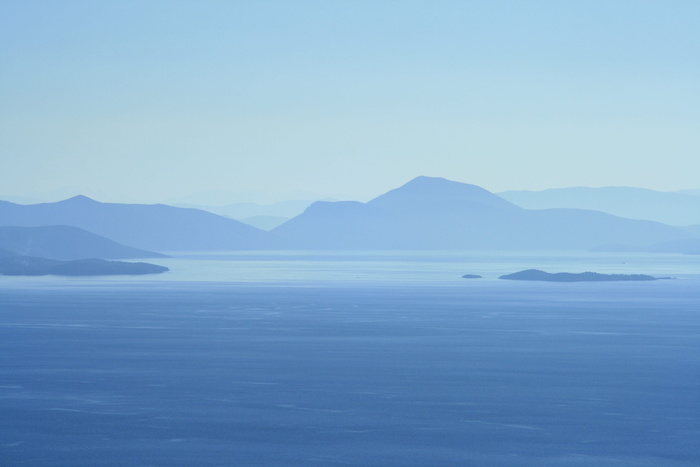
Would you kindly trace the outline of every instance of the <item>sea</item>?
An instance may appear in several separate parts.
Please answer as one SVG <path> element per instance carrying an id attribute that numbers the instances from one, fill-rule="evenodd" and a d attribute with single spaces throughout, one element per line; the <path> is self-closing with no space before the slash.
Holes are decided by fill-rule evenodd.
<path id="1" fill-rule="evenodd" d="M 0 277 L 0 466 L 563 466 L 697 467 L 700 463 L 700 256 L 640 253 L 431 251 L 315 252 L 182 252 L 153 262 L 170 267 L 170 273 L 136 277 Z M 532 268 L 556 272 L 640 273 L 674 279 L 645 282 L 560 283 L 499 280 L 498 276 Z M 482 279 L 462 279 L 464 274 L 479 274 Z"/>

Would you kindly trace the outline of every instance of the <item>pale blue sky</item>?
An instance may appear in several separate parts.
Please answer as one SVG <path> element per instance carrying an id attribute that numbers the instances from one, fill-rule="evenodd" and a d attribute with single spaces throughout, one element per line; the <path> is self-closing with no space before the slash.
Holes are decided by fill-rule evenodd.
<path id="1" fill-rule="evenodd" d="M 165 201 L 204 191 L 271 192 L 282 198 L 309 194 L 367 199 L 420 175 L 440 176 L 482 186 L 493 191 L 571 186 L 630 185 L 669 191 L 700 186 L 700 2 L 694 0 L 514 1 L 176 1 L 69 1 L 0 0 L 0 196 L 77 191 L 107 201 Z"/>

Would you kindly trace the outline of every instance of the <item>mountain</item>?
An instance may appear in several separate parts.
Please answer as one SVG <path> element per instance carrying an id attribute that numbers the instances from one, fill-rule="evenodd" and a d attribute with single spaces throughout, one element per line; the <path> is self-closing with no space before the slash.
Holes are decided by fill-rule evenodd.
<path id="1" fill-rule="evenodd" d="M 252 217 L 238 219 L 239 221 L 257 228 L 263 230 L 268 231 L 284 223 L 290 219 L 286 217 L 270 216 L 254 216 Z"/>
<path id="2" fill-rule="evenodd" d="M 175 206 L 199 209 L 223 216 L 241 220 L 254 217 L 263 216 L 290 218 L 295 216 L 301 213 L 316 200 L 290 200 L 288 201 L 282 201 L 270 204 L 261 204 L 249 202 L 244 202 L 231 204 L 220 206 L 198 205 L 175 204 Z"/>
<path id="3" fill-rule="evenodd" d="M 700 237 L 700 225 L 690 225 L 692 226 L 687 226 L 683 228 L 686 231 L 690 233 L 694 236 Z"/>
<path id="4" fill-rule="evenodd" d="M 0 248 L 13 255 L 17 255 L 47 258 L 57 260 L 72 260 L 92 258 L 116 259 L 165 257 L 164 255 L 123 245 L 103 237 L 72 226 L 53 226 L 31 227 L 0 226 Z M 10 256 L 4 255 L 0 251 L 0 256 Z"/>
<path id="5" fill-rule="evenodd" d="M 521 207 L 528 209 L 573 208 L 601 211 L 618 216 L 633 219 L 651 220 L 677 226 L 700 224 L 700 197 L 686 192 L 661 192 L 647 189 L 626 187 L 607 187 L 599 188 L 574 187 L 570 188 L 552 189 L 540 191 L 509 191 L 498 193 L 499 196 Z"/>
<path id="6" fill-rule="evenodd" d="M 649 246 L 646 250 L 647 252 L 664 253 L 679 253 L 696 255 L 700 255 L 700 238 L 691 238 L 687 239 L 662 242 Z"/>
<path id="7" fill-rule="evenodd" d="M 528 210 L 520 207 L 480 187 L 439 178 L 419 177 L 368 202 L 315 202 L 302 213 L 267 233 L 238 221 L 199 210 L 162 205 L 148 205 L 103 203 L 81 196 L 54 203 L 28 205 L 0 202 L 0 226 L 73 226 L 139 249 L 162 251 L 193 250 L 266 249 L 513 249 L 587 249 L 614 244 L 633 249 L 643 249 L 658 243 L 685 240 L 694 236 L 690 230 L 681 230 L 657 222 L 626 219 L 595 211 L 575 209 Z M 0 247 L 17 253 L 47 256 L 54 253 L 35 250 L 44 244 L 34 241 L 13 247 L 0 243 Z M 63 249 L 74 242 L 65 241 Z"/>
<path id="8" fill-rule="evenodd" d="M 688 238 L 690 233 L 656 222 L 625 219 L 600 212 L 572 209 L 526 210 L 479 187 L 438 178 L 419 177 L 404 185 L 366 203 L 352 202 L 316 202 L 300 215 L 272 230 L 270 234 L 280 248 L 332 249 L 589 249 L 599 245 L 616 243 L 639 247 L 661 242 Z"/>
<path id="9" fill-rule="evenodd" d="M 168 271 L 167 267 L 146 263 L 133 263 L 118 261 L 108 261 L 94 258 L 68 261 L 64 261 L 42 258 L 23 256 L 12 256 L 8 257 L 0 257 L 0 275 L 29 276 L 51 275 L 72 276 L 117 275 L 138 275 L 162 273 Z"/>
<path id="10" fill-rule="evenodd" d="M 20 205 L 4 201 L 0 202 L 0 225 L 19 226 L 69 225 L 78 227 L 121 243 L 143 249 L 160 251 L 177 250 L 220 250 L 256 248 L 263 244 L 266 232 L 240 222 L 200 210 L 161 205 L 102 203 L 83 196 L 77 196 L 60 202 L 29 205 Z"/>
<path id="11" fill-rule="evenodd" d="M 9 201 L 20 204 L 34 204 L 46 201 L 45 200 L 33 197 L 20 196 L 4 195 L 0 195 L 0 200 L 4 200 Z"/>

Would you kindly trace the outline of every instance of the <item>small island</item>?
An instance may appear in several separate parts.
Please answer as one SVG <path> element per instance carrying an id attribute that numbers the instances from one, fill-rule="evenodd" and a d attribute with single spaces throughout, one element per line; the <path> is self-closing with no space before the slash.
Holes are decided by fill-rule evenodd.
<path id="1" fill-rule="evenodd" d="M 537 281 L 562 282 L 594 282 L 617 281 L 653 281 L 661 279 L 671 279 L 669 278 L 659 278 L 643 274 L 602 274 L 593 272 L 573 273 L 548 273 L 544 271 L 533 269 L 529 269 L 506 275 L 500 276 L 499 279 L 514 280 Z"/>
<path id="2" fill-rule="evenodd" d="M 462 276 L 462 278 L 467 279 L 478 279 L 483 277 L 480 275 L 470 274 L 466 274 Z"/>
<path id="3" fill-rule="evenodd" d="M 170 271 L 167 267 L 153 264 L 140 262 L 134 263 L 119 261 L 111 261 L 99 259 L 86 259 L 65 261 L 34 257 L 15 255 L 0 258 L 0 275 L 21 276 L 41 276 L 45 275 L 78 276 L 125 275 L 135 275 L 156 274 Z"/>

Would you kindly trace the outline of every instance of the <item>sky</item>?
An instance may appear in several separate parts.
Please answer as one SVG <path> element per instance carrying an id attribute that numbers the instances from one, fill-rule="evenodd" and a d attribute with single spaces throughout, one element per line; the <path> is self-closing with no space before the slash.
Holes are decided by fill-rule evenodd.
<path id="1" fill-rule="evenodd" d="M 318 198 L 367 200 L 420 175 L 437 176 L 481 186 L 492 191 L 583 186 L 634 186 L 666 191 L 700 188 L 700 4 L 695 0 L 410 1 L 132 0 L 108 1 L 0 0 L 0 197 L 59 198 L 81 193 L 104 201 L 127 202 L 205 201 L 212 203 Z"/>

